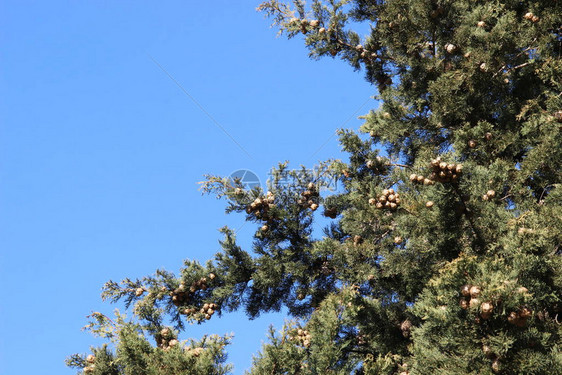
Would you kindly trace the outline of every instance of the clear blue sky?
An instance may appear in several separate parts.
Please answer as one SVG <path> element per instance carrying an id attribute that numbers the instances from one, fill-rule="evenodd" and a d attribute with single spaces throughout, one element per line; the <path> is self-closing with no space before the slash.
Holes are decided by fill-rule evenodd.
<path id="1" fill-rule="evenodd" d="M 3 290 L 0 305 L 0 374 L 74 374 L 63 365 L 66 355 L 88 351 L 89 345 L 99 343 L 81 329 L 91 311 L 110 313 L 117 306 L 101 303 L 100 289 L 106 280 L 141 277 L 161 268 L 176 272 L 185 258 L 207 260 L 219 249 L 220 226 L 240 227 L 244 218 L 224 215 L 224 202 L 200 194 L 197 183 L 205 173 L 227 175 L 240 168 L 251 169 L 264 181 L 271 166 L 288 159 L 292 166 L 312 165 L 318 160 L 342 156 L 334 133 L 375 91 L 345 63 L 329 59 L 310 61 L 301 40 L 278 38 L 266 19 L 255 11 L 258 1 L 31 1 L 0 1 L 0 284 Z M 199 337 L 204 333 L 235 333 L 228 360 L 236 365 L 235 374 L 242 374 L 261 345 L 269 323 L 279 328 L 284 318 L 278 314 L 268 314 L 249 322 L 243 313 L 235 313 L 189 329 L 180 338 Z M 213 116 L 252 157 L 247 156 L 148 57 L 152 56 Z M 250 223 L 239 231 L 240 243 L 248 249 L 254 228 Z M 358 113 L 363 114 L 377 105 L 373 99 Z M 354 117 L 345 126 L 356 129 L 361 123 Z"/>

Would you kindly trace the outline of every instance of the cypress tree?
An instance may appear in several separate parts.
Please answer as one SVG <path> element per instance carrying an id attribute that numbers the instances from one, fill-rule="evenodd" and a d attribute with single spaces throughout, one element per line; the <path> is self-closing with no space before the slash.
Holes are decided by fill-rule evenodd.
<path id="1" fill-rule="evenodd" d="M 201 189 L 226 199 L 228 212 L 240 213 L 256 226 L 252 251 L 242 250 L 230 228 L 223 228 L 222 251 L 204 265 L 188 259 L 178 275 L 161 270 L 141 279 L 106 283 L 102 298 L 122 302 L 134 312 L 134 319 L 93 313 L 89 329 L 108 340 L 108 345 L 92 348 L 92 354 L 72 355 L 66 362 L 86 374 L 228 374 L 225 349 L 230 337 L 210 336 L 186 342 L 179 337 L 186 320 L 201 323 L 232 310 L 244 309 L 250 318 L 286 307 L 292 318 L 279 330 L 271 329 L 269 340 L 254 359 L 250 374 L 509 374 L 562 374 L 561 334 L 562 292 L 562 5 L 559 1 L 471 0 L 376 0 L 284 2 L 269 0 L 258 6 L 288 38 L 302 36 L 312 58 L 339 58 L 364 73 L 367 81 L 378 89 L 379 109 L 368 112 L 359 131 L 340 130 L 340 142 L 349 160 L 329 160 L 316 166 L 320 173 L 313 175 L 305 168 L 295 172 L 285 162 L 274 169 L 266 189 L 245 190 L 241 182 L 208 175 Z M 320 235 L 314 231 L 314 219 L 322 214 L 331 222 Z M 337 194 L 324 193 L 330 177 L 342 184 Z M 368 36 L 353 30 L 357 24 L 369 24 Z"/>

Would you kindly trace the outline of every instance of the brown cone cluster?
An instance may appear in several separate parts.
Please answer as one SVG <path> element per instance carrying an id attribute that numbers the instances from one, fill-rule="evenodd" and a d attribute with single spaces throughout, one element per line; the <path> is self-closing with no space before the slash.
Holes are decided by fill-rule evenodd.
<path id="1" fill-rule="evenodd" d="M 183 304 L 188 303 L 191 297 L 191 294 L 198 290 L 195 285 L 201 285 L 199 281 L 199 284 L 195 283 L 192 284 L 192 288 L 188 291 L 184 283 L 181 283 L 178 288 L 174 289 L 173 291 L 169 292 L 172 302 L 175 306 L 179 306 Z"/>
<path id="2" fill-rule="evenodd" d="M 407 319 L 401 323 L 400 328 L 404 337 L 409 337 L 410 335 L 412 324 L 410 320 Z"/>
<path id="3" fill-rule="evenodd" d="M 205 318 L 205 319 L 209 320 L 215 312 L 218 306 L 214 303 L 205 303 L 201 309 L 199 313 L 204 314 Z"/>
<path id="4" fill-rule="evenodd" d="M 330 264 L 328 261 L 324 261 L 322 264 L 320 271 L 322 272 L 322 274 L 326 275 L 326 276 L 331 274 L 334 270 L 334 269 Z"/>
<path id="5" fill-rule="evenodd" d="M 378 56 L 376 52 L 372 52 L 365 50 L 363 50 L 360 54 L 360 56 L 364 62 L 365 63 L 372 63 Z"/>
<path id="6" fill-rule="evenodd" d="M 331 38 L 336 38 L 338 42 L 350 48 L 354 49 L 365 63 L 370 63 L 379 56 L 375 53 L 377 52 L 370 51 L 360 44 L 353 46 L 349 45 L 342 40 L 338 39 L 336 35 L 331 30 L 321 26 L 319 20 L 310 20 L 293 17 L 288 22 L 289 24 L 300 28 L 300 30 L 303 34 L 307 34 L 308 32 L 317 30 L 319 35 L 324 38 L 329 37 L 331 41 L 335 41 Z M 341 47 L 336 45 L 329 51 L 332 56 L 335 56 L 341 49 Z"/>
<path id="7" fill-rule="evenodd" d="M 539 17 L 535 15 L 531 12 L 527 12 L 524 16 L 524 20 L 525 19 L 534 23 L 538 22 L 540 19 Z"/>
<path id="8" fill-rule="evenodd" d="M 409 367 L 408 363 L 404 362 L 403 363 L 398 365 L 401 372 L 400 371 L 399 375 L 410 375 Z"/>
<path id="9" fill-rule="evenodd" d="M 313 20 L 303 19 L 293 18 L 288 21 L 292 24 L 300 26 L 301 32 L 304 34 L 319 27 L 320 24 L 319 20 Z"/>
<path id="10" fill-rule="evenodd" d="M 491 317 L 494 307 L 492 303 L 490 302 L 483 302 L 480 306 L 480 316 L 484 319 L 488 319 Z"/>
<path id="11" fill-rule="evenodd" d="M 518 327 L 523 327 L 526 325 L 527 321 L 532 315 L 532 310 L 526 307 L 522 307 L 518 311 L 514 311 L 509 314 L 507 319 L 509 323 L 514 325 Z"/>
<path id="12" fill-rule="evenodd" d="M 368 159 L 365 164 L 368 169 L 373 171 L 377 173 L 383 173 L 387 170 L 388 161 L 383 158 L 383 157 L 378 156 L 374 159 Z"/>
<path id="13" fill-rule="evenodd" d="M 492 314 L 494 309 L 494 305 L 489 301 L 481 302 L 479 298 L 481 291 L 480 287 L 476 285 L 470 285 L 466 284 L 461 288 L 461 292 L 462 296 L 459 302 L 461 309 L 468 309 L 470 308 L 475 309 L 479 309 L 480 313 L 479 316 L 483 319 L 489 319 Z"/>
<path id="14" fill-rule="evenodd" d="M 487 193 L 482 196 L 482 200 L 485 201 L 491 200 L 492 199 L 496 196 L 496 192 L 493 190 L 488 190 Z"/>
<path id="15" fill-rule="evenodd" d="M 426 185 L 434 185 L 435 183 L 435 181 L 425 177 L 423 175 L 411 174 L 409 178 L 411 182 Z"/>
<path id="16" fill-rule="evenodd" d="M 268 221 L 272 219 L 269 213 L 269 210 L 275 207 L 274 200 L 275 202 L 275 195 L 269 190 L 265 196 L 261 196 L 256 198 L 251 204 L 246 207 L 246 212 L 249 214 L 254 214 L 258 218 L 263 220 Z"/>
<path id="17" fill-rule="evenodd" d="M 186 290 L 186 288 L 185 284 L 181 283 L 178 288 L 174 289 L 173 291 L 169 292 L 172 302 L 175 306 L 179 306 L 188 302 L 191 296 L 191 291 Z"/>
<path id="18" fill-rule="evenodd" d="M 158 335 L 156 335 L 155 339 L 158 347 L 166 350 L 177 345 L 179 341 L 175 338 L 171 329 L 167 327 L 166 327 L 162 329 L 161 329 Z"/>
<path id="19" fill-rule="evenodd" d="M 296 341 L 297 345 L 301 345 L 307 348 L 310 346 L 311 336 L 308 330 L 304 330 L 299 328 L 291 332 L 290 337 L 289 335 L 289 340 L 294 341 Z"/>
<path id="20" fill-rule="evenodd" d="M 443 183 L 456 182 L 462 173 L 463 168 L 462 164 L 450 163 L 443 162 L 440 157 L 431 160 L 430 167 L 432 168 L 432 172 L 428 178 L 422 175 L 415 174 L 411 174 L 409 177 L 410 181 L 414 183 L 426 185 L 433 185 L 437 182 Z"/>
<path id="21" fill-rule="evenodd" d="M 195 357 L 199 357 L 202 353 L 204 350 L 204 348 L 200 347 L 193 348 L 189 347 L 188 347 L 186 351 L 187 353 L 192 355 Z"/>
<path id="22" fill-rule="evenodd" d="M 494 354 L 491 348 L 488 344 L 483 344 L 482 346 L 482 350 L 485 356 L 489 358 L 491 358 L 495 355 Z"/>
<path id="23" fill-rule="evenodd" d="M 199 309 L 193 307 L 182 309 L 181 313 L 185 315 L 192 315 L 197 314 L 196 319 L 200 321 L 204 319 L 209 320 L 212 316 L 217 311 L 218 305 L 214 303 L 206 303 Z"/>
<path id="24" fill-rule="evenodd" d="M 457 51 L 457 47 L 454 44 L 450 43 L 446 43 L 444 47 L 448 54 L 452 54 L 456 52 Z"/>
<path id="25" fill-rule="evenodd" d="M 497 359 L 496 359 L 492 362 L 491 366 L 492 370 L 494 373 L 498 373 L 501 369 L 499 360 Z"/>
<path id="26" fill-rule="evenodd" d="M 93 373 L 95 369 L 95 363 L 94 365 L 95 360 L 95 356 L 92 354 L 91 354 L 86 357 L 86 363 L 89 364 L 85 367 L 83 369 L 84 374 L 86 374 Z"/>
<path id="27" fill-rule="evenodd" d="M 495 307 L 493 303 L 489 301 L 480 302 L 479 297 L 481 293 L 480 287 L 475 285 L 464 285 L 461 289 L 462 296 L 460 300 L 460 305 L 462 309 L 474 308 L 472 309 L 479 308 L 479 317 L 477 321 L 481 318 L 487 320 L 492 316 Z M 532 310 L 524 306 L 517 311 L 513 311 L 508 315 L 507 320 L 509 323 L 518 327 L 523 327 L 526 325 L 527 321 L 533 314 Z M 521 286 L 518 290 L 519 293 L 526 293 L 527 289 Z M 485 352 L 490 347 L 482 347 Z"/>
<path id="28" fill-rule="evenodd" d="M 214 273 L 210 273 L 207 277 L 202 277 L 198 280 L 193 282 L 189 288 L 189 290 L 183 282 L 177 288 L 170 292 L 169 292 L 172 302 L 175 306 L 179 306 L 187 304 L 190 300 L 193 294 L 200 290 L 204 290 L 208 289 L 208 284 L 209 280 L 213 280 L 216 276 Z"/>
<path id="29" fill-rule="evenodd" d="M 357 344 L 359 345 L 363 345 L 367 344 L 366 336 L 364 334 L 360 333 L 357 336 Z"/>
<path id="30" fill-rule="evenodd" d="M 319 193 L 314 183 L 310 182 L 307 186 L 307 190 L 301 193 L 301 198 L 299 198 L 298 203 L 300 205 L 309 208 L 314 211 L 318 208 L 318 204 L 315 202 L 319 196 Z"/>
<path id="31" fill-rule="evenodd" d="M 387 209 L 393 211 L 397 209 L 401 202 L 399 193 L 395 192 L 391 187 L 390 189 L 384 189 L 381 195 L 377 198 L 373 198 L 369 199 L 369 204 L 374 205 L 378 209 Z"/>
<path id="32" fill-rule="evenodd" d="M 440 157 L 432 160 L 430 164 L 433 170 L 428 179 L 441 183 L 456 182 L 461 175 L 463 170 L 462 164 L 448 163 L 441 161 Z"/>
<path id="33" fill-rule="evenodd" d="M 364 239 L 359 235 L 355 235 L 352 239 L 354 245 L 357 246 L 363 243 Z"/>

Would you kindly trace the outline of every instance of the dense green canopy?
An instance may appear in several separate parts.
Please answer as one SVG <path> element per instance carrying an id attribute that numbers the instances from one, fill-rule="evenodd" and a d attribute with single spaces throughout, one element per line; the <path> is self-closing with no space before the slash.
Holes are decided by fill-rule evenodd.
<path id="1" fill-rule="evenodd" d="M 95 314 L 90 329 L 110 340 L 111 345 L 93 349 L 94 356 L 74 355 L 68 362 L 89 374 L 221 374 L 229 372 L 224 350 L 229 338 L 209 337 L 187 343 L 178 341 L 186 319 L 199 322 L 243 307 L 251 318 L 286 306 L 294 319 L 279 331 L 274 331 L 255 362 L 250 374 L 492 374 L 562 374 L 561 336 L 562 288 L 562 4 L 558 1 L 532 1 L 424 0 L 279 2 L 271 0 L 258 7 L 289 37 L 303 37 L 312 58 L 339 58 L 365 73 L 366 80 L 378 88 L 381 107 L 367 114 L 359 133 L 342 129 L 339 139 L 350 160 L 329 160 L 317 166 L 319 174 L 290 170 L 285 163 L 275 168 L 267 190 L 247 190 L 226 178 L 208 176 L 202 190 L 226 198 L 228 211 L 242 214 L 257 226 L 252 251 L 242 250 L 230 229 L 223 228 L 222 251 L 205 265 L 188 260 L 178 275 L 163 271 L 139 280 L 106 283 L 102 297 L 114 301 L 123 300 L 135 314 L 134 321 Z M 313 219 L 321 213 L 331 220 L 323 234 L 313 232 Z M 335 194 L 325 193 L 329 178 L 337 178 L 342 188 Z M 371 31 L 364 37 L 353 30 L 365 23 Z M 169 317 L 174 327 L 165 326 Z"/>

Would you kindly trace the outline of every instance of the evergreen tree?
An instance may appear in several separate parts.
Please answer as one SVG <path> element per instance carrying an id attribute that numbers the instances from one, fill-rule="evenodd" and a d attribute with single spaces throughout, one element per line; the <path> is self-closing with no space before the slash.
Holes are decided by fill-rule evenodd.
<path id="1" fill-rule="evenodd" d="M 222 251 L 204 265 L 188 260 L 178 276 L 163 270 L 142 279 L 106 283 L 102 298 L 132 306 L 135 320 L 119 315 L 113 320 L 96 312 L 89 328 L 113 344 L 93 349 L 92 355 L 73 355 L 67 362 L 88 374 L 227 374 L 224 349 L 229 337 L 206 337 L 188 344 L 177 341 L 185 320 L 200 322 L 243 307 L 250 318 L 286 307 L 293 319 L 278 331 L 272 329 L 269 341 L 255 359 L 250 374 L 543 374 L 562 374 L 562 258 L 562 5 L 559 1 L 471 0 L 335 0 L 283 3 L 271 0 L 259 6 L 288 37 L 303 36 L 312 58 L 337 57 L 364 71 L 367 81 L 378 88 L 381 108 L 366 115 L 359 133 L 342 129 L 339 139 L 350 160 L 330 160 L 319 165 L 320 174 L 290 170 L 286 163 L 276 167 L 266 190 L 245 190 L 241 183 L 209 175 L 202 190 L 227 199 L 227 211 L 240 213 L 257 226 L 251 253 L 240 248 L 231 229 L 223 228 Z M 321 236 L 313 232 L 313 219 L 321 211 L 331 222 Z M 322 189 L 333 176 L 343 185 L 338 194 L 326 195 Z M 369 35 L 362 37 L 351 28 L 361 22 L 370 25 Z"/>

